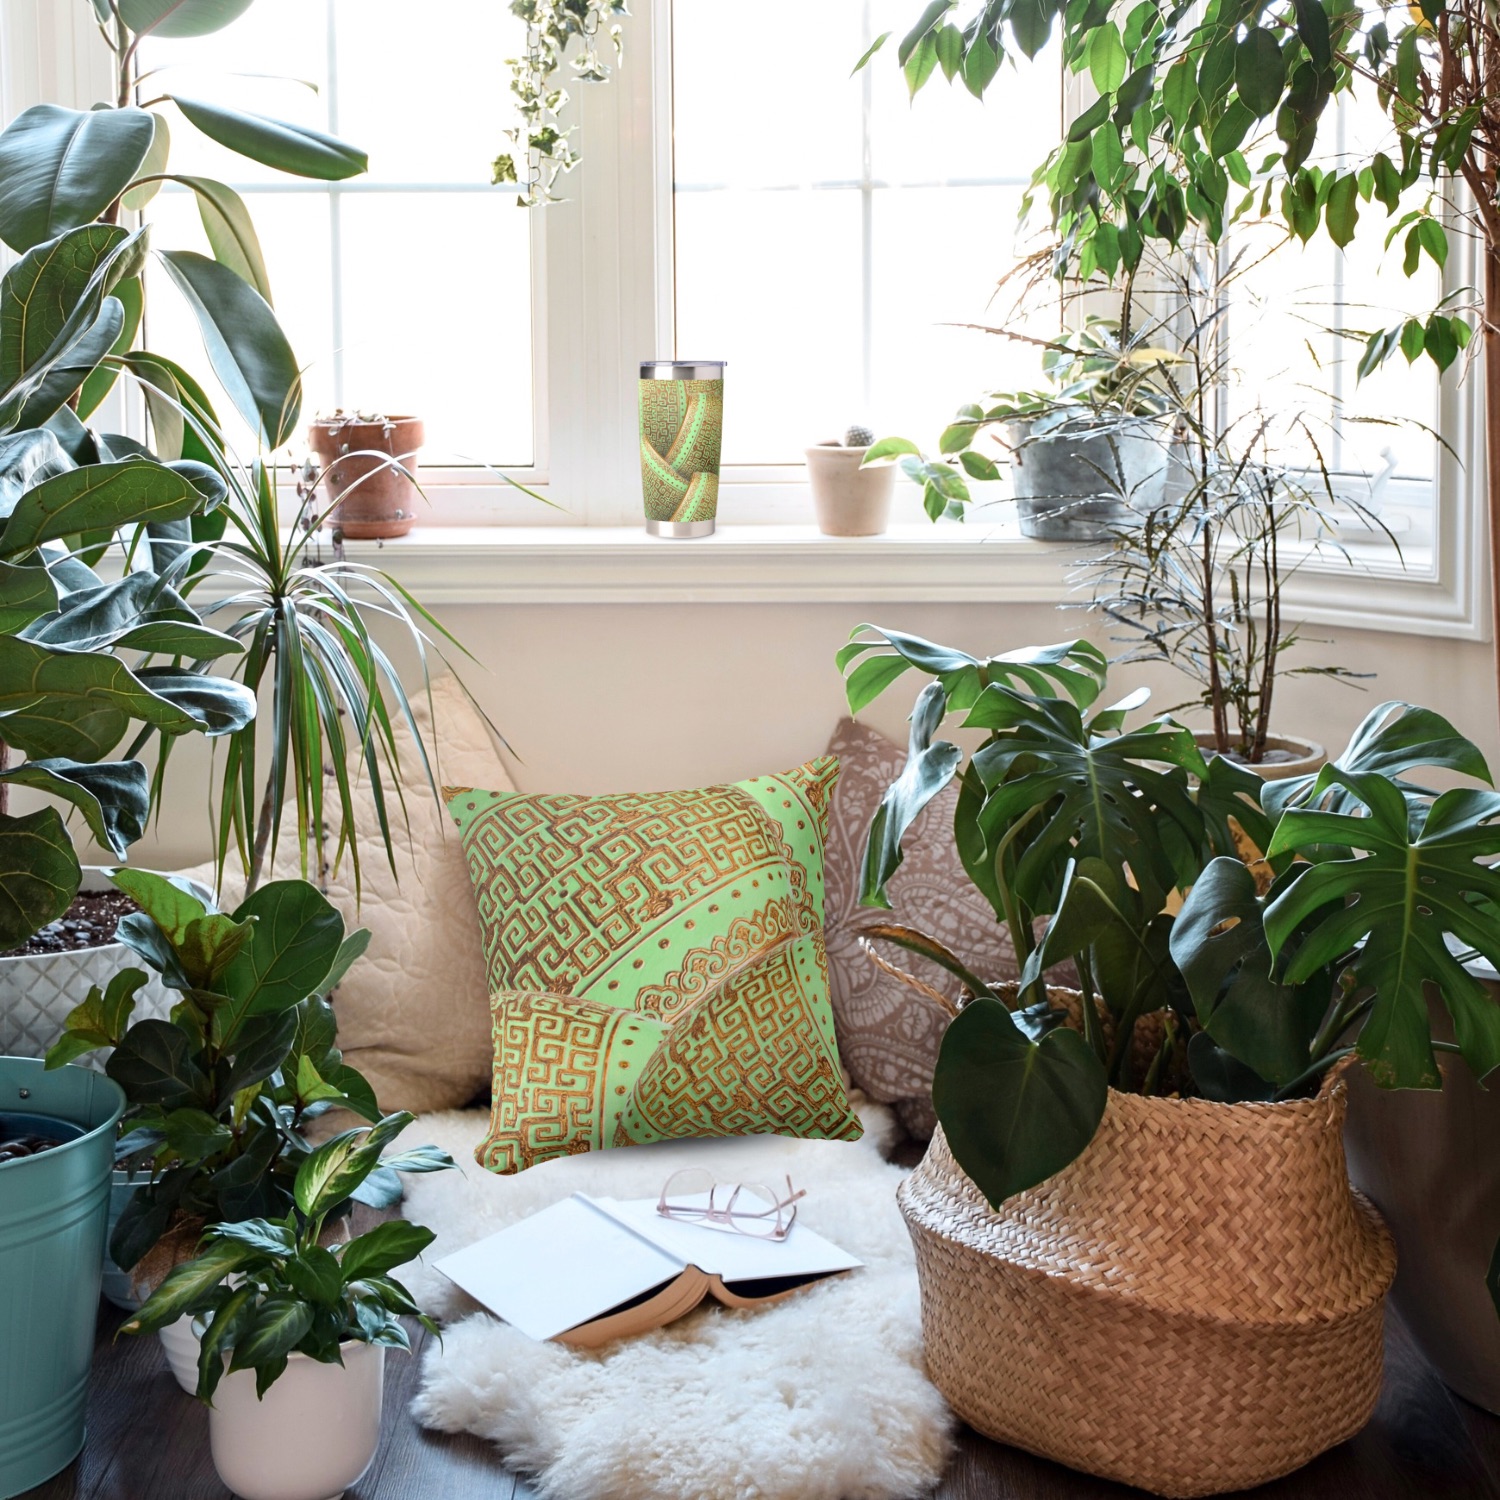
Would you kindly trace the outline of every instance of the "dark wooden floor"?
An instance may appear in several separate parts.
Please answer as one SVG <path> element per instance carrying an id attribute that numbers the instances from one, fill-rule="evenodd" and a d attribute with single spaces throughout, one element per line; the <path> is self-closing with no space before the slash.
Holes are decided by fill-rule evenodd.
<path id="1" fill-rule="evenodd" d="M 1500 1500 L 1500 1422 L 1447 1392 L 1393 1318 L 1388 1331 L 1386 1384 L 1377 1415 L 1362 1434 L 1288 1478 L 1254 1492 L 1258 1500 L 1392 1500 L 1432 1496 Z M 155 1339 L 112 1339 L 122 1315 L 106 1306 L 101 1315 L 87 1442 L 79 1462 L 24 1500 L 226 1500 L 228 1493 L 215 1476 L 208 1449 L 206 1410 L 176 1387 Z M 352 1500 L 524 1500 L 534 1492 L 505 1471 L 492 1447 L 477 1439 L 429 1434 L 417 1426 L 407 1411 L 419 1379 L 419 1359 L 392 1354 L 387 1361 L 386 1438 L 368 1477 L 347 1495 Z M 964 1431 L 954 1462 L 937 1493 L 937 1500 L 1124 1500 L 1140 1492 L 1081 1476 Z"/>

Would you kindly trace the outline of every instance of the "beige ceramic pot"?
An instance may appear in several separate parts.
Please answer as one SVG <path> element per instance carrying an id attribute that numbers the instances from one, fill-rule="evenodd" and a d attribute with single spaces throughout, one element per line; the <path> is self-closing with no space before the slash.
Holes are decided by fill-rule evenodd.
<path id="1" fill-rule="evenodd" d="M 843 537 L 883 535 L 888 526 L 896 472 L 893 464 L 883 463 L 867 468 L 860 467 L 869 448 L 824 443 L 805 449 L 806 460 L 818 525 L 824 535 Z"/>
<path id="2" fill-rule="evenodd" d="M 424 423 L 416 417 L 396 416 L 367 421 L 350 414 L 336 413 L 333 417 L 317 419 L 309 428 L 309 441 L 326 476 L 326 485 L 331 497 L 339 502 L 333 517 L 338 528 L 350 539 L 384 539 L 405 535 L 416 525 L 420 495 L 408 475 L 416 472 L 417 457 L 425 439 Z"/>
<path id="3" fill-rule="evenodd" d="M 1272 757 L 1256 765 L 1236 758 L 1233 762 L 1269 781 L 1285 779 L 1316 773 L 1326 763 L 1327 757 L 1323 746 L 1306 739 L 1273 735 L 1267 738 L 1267 753 Z M 1200 748 L 1206 751 L 1213 750 L 1213 736 L 1206 732 L 1196 732 L 1195 739 Z"/>

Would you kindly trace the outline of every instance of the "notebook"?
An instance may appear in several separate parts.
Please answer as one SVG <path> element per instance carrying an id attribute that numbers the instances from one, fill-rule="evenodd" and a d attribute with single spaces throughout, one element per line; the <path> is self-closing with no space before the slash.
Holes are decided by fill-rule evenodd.
<path id="1" fill-rule="evenodd" d="M 623 1201 L 578 1193 L 435 1263 L 435 1268 L 483 1306 L 535 1340 L 555 1340 L 584 1349 L 666 1325 L 711 1296 L 730 1307 L 748 1307 L 776 1301 L 829 1275 L 860 1267 L 863 1263 L 798 1222 L 781 1242 L 726 1232 L 658 1215 L 654 1199 Z"/>

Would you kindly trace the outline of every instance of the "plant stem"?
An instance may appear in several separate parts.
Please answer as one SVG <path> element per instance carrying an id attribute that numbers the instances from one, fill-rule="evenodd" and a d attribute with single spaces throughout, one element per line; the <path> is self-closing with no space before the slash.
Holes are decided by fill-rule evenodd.
<path id="1" fill-rule="evenodd" d="M 1496 658 L 1497 688 L 1500 688 L 1500 243 L 1492 240 L 1485 247 L 1484 286 L 1484 361 L 1486 424 L 1488 539 L 1489 543 L 1492 620 Z M 1492 166 L 1489 185 L 1493 191 L 1495 180 Z"/>
<path id="2" fill-rule="evenodd" d="M 9 792 L 9 783 L 0 781 L 0 817 L 8 816 Z M 0 771 L 8 770 L 10 763 L 10 745 L 0 738 Z"/>
<path id="3" fill-rule="evenodd" d="M 274 810 L 275 777 L 268 776 L 259 814 L 256 834 L 252 855 L 252 864 L 249 872 L 245 893 L 247 897 L 257 889 L 263 873 L 271 836 Z"/>

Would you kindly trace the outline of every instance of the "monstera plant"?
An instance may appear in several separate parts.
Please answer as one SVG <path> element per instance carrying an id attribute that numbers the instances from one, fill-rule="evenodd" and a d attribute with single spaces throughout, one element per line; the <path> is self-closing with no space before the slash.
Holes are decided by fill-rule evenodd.
<path id="1" fill-rule="evenodd" d="M 970 878 L 1009 929 L 1022 970 L 1018 987 L 996 987 L 932 937 L 892 925 L 875 930 L 954 972 L 972 996 L 947 1027 L 936 1066 L 932 1100 L 955 1158 L 993 1204 L 1052 1176 L 1090 1144 L 1110 1090 L 1191 1095 L 1227 1103 L 1295 1098 L 1314 1092 L 1329 1068 L 1356 1052 L 1384 1087 L 1438 1086 L 1424 988 L 1435 986 L 1453 1018 L 1458 1046 L 1480 1079 L 1500 1062 L 1500 1008 L 1464 967 L 1465 954 L 1500 959 L 1500 877 L 1483 862 L 1500 854 L 1500 803 L 1481 753 L 1437 714 L 1405 704 L 1382 704 L 1362 725 L 1341 757 L 1317 775 L 1269 785 L 1222 757 L 1204 760 L 1190 733 L 1166 716 L 1130 726 L 1144 692 L 1096 710 L 1107 672 L 1097 649 L 1081 641 L 981 659 L 899 633 L 862 627 L 840 656 L 855 711 L 912 667 L 931 676 L 912 713 L 909 759 L 872 820 L 862 880 L 864 904 L 882 907 L 911 822 L 943 787 L 959 778 L 954 840 Z M 1425 766 L 1487 784 L 1436 794 L 1408 777 Z M 985 738 L 969 756 L 936 733 L 950 712 Z M 1082 995 L 1070 997 L 1048 983 L 1048 972 L 1070 960 Z"/>

